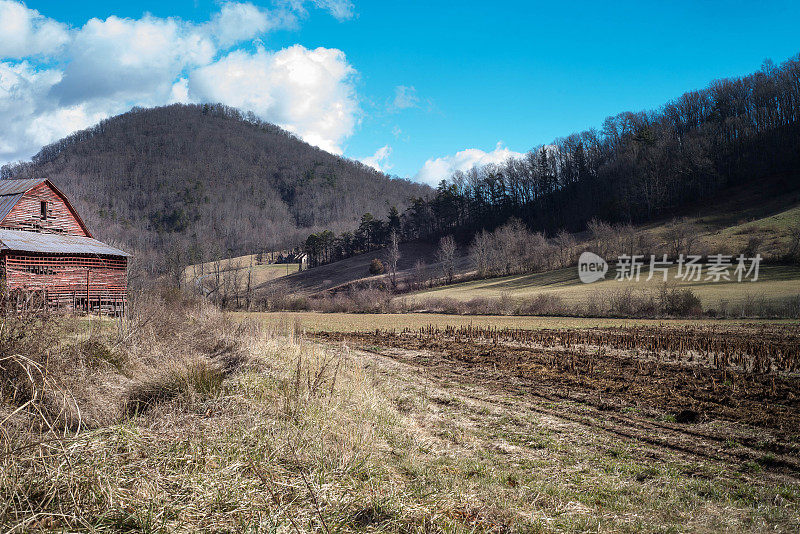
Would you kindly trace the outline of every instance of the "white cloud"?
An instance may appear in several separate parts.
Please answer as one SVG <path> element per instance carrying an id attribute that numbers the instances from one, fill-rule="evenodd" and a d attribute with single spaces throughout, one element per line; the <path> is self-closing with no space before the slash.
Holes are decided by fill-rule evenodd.
<path id="1" fill-rule="evenodd" d="M 236 43 L 254 38 L 272 29 L 284 24 L 286 20 L 281 17 L 273 15 L 262 9 L 257 7 L 250 3 L 241 3 L 227 2 L 222 5 L 220 11 L 212 19 L 209 25 L 212 34 L 216 39 L 220 46 L 226 48 Z"/>
<path id="2" fill-rule="evenodd" d="M 342 152 L 341 143 L 354 129 L 358 108 L 352 78 L 356 71 L 347 63 L 344 53 L 336 49 L 319 48 L 311 50 L 298 44 L 276 52 L 271 52 L 261 49 L 255 52 L 233 51 L 212 64 L 196 69 L 190 74 L 188 83 L 189 97 L 197 101 L 219 101 L 246 110 L 250 110 L 260 117 L 278 124 L 310 143 L 337 154 Z"/>
<path id="3" fill-rule="evenodd" d="M 500 164 L 511 158 L 520 158 L 525 155 L 502 146 L 502 142 L 498 142 L 494 151 L 488 152 L 475 148 L 466 149 L 455 154 L 427 160 L 415 176 L 415 180 L 435 186 L 442 180 L 448 178 L 456 171 L 467 171 L 475 167 L 479 167 L 489 164 Z"/>
<path id="4" fill-rule="evenodd" d="M 40 55 L 48 55 L 55 52 L 69 41 L 69 33 L 66 25 L 43 16 L 38 11 L 29 9 L 22 3 L 10 0 L 0 0 L 0 58 L 15 59 Z"/>
<path id="5" fill-rule="evenodd" d="M 161 19 L 147 15 L 141 19 L 129 19 L 112 16 L 105 20 L 91 19 L 78 31 L 68 50 L 68 60 L 63 79 L 52 89 L 52 95 L 66 105 L 94 99 L 111 99 L 119 101 L 134 101 L 139 105 L 153 105 L 166 102 L 174 82 L 184 69 L 210 62 L 216 53 L 216 48 L 209 37 L 196 26 L 174 19 Z"/>
<path id="6" fill-rule="evenodd" d="M 327 11 L 339 21 L 347 20 L 353 18 L 355 15 L 353 2 L 349 0 L 311 0 L 311 3 L 316 7 Z M 288 12 L 297 14 L 300 16 L 306 16 L 307 12 L 304 6 L 308 0 L 283 0 L 278 2 L 279 5 L 283 5 Z"/>
<path id="7" fill-rule="evenodd" d="M 314 4 L 318 7 L 326 10 L 338 20 L 342 21 L 353 18 L 354 14 L 354 3 L 348 0 L 314 0 Z"/>
<path id="8" fill-rule="evenodd" d="M 29 63 L 24 61 L 17 64 L 0 62 L 0 124 L 4 125 L 0 133 L 0 161 L 18 160 L 34 153 L 43 145 L 79 129 L 84 128 L 107 116 L 101 111 L 94 111 L 83 105 L 60 107 L 48 104 L 48 92 L 61 78 L 61 72 L 55 69 L 38 69 Z"/>
<path id="9" fill-rule="evenodd" d="M 393 100 L 389 106 L 389 112 L 396 112 L 405 109 L 417 107 L 420 99 L 417 95 L 415 87 L 411 86 L 404 86 L 400 85 L 395 88 L 395 95 Z"/>
<path id="10" fill-rule="evenodd" d="M 340 154 L 342 144 L 352 133 L 360 111 L 354 87 L 355 71 L 340 50 L 328 48 L 307 49 L 298 45 L 275 51 L 266 51 L 257 39 L 267 31 L 290 25 L 304 12 L 303 2 L 285 4 L 271 12 L 247 3 L 226 2 L 208 22 L 198 23 L 149 15 L 136 19 L 111 16 L 104 20 L 93 18 L 77 29 L 47 18 L 19 2 L 0 0 L 0 125 L 0 162 L 31 157 L 41 146 L 134 106 L 151 106 L 179 102 L 220 102 L 255 114 L 288 129 L 310 143 Z M 315 3 L 339 18 L 352 17 L 352 3 L 320 0 Z M 248 41 L 254 51 L 230 50 L 232 46 Z"/>
<path id="11" fill-rule="evenodd" d="M 393 167 L 388 162 L 388 158 L 390 157 L 392 150 L 389 145 L 385 145 L 377 150 L 374 155 L 359 160 L 363 163 L 381 172 L 386 172 Z"/>

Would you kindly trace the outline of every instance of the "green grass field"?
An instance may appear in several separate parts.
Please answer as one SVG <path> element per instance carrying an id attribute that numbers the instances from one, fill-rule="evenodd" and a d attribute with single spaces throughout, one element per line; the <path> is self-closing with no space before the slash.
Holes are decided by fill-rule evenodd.
<path id="1" fill-rule="evenodd" d="M 510 276 L 466 282 L 427 290 L 404 297 L 416 303 L 424 303 L 426 299 L 446 298 L 464 301 L 476 298 L 498 298 L 527 299 L 543 294 L 558 296 L 570 304 L 582 303 L 594 295 L 601 297 L 605 293 L 630 287 L 655 291 L 663 284 L 663 277 L 656 273 L 652 280 L 647 281 L 648 268 L 644 268 L 639 281 L 618 281 L 614 279 L 615 273 L 611 267 L 604 280 L 590 284 L 584 284 L 578 279 L 576 266 L 549 272 Z M 714 281 L 687 282 L 674 278 L 678 268 L 672 268 L 668 275 L 670 282 L 680 287 L 688 287 L 700 298 L 705 308 L 717 306 L 720 302 L 739 303 L 748 299 L 765 299 L 769 301 L 792 296 L 800 295 L 800 266 L 761 265 L 758 282 Z"/>

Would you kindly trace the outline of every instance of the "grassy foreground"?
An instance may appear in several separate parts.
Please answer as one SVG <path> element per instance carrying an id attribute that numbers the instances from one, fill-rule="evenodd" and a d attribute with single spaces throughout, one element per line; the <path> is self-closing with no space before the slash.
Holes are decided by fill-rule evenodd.
<path id="1" fill-rule="evenodd" d="M 533 411 L 525 404 L 467 383 L 433 380 L 414 367 L 342 344 L 320 344 L 300 338 L 290 318 L 264 325 L 255 321 L 237 321 L 206 308 L 190 305 L 180 312 L 155 304 L 123 325 L 89 326 L 60 321 L 19 324 L 6 317 L 2 328 L 0 430 L 0 531 L 256 532 L 357 531 L 423 532 L 690 531 L 796 531 L 800 524 L 800 488 L 793 478 L 763 471 L 756 464 L 740 470 L 675 454 L 655 457 L 615 436 Z"/>

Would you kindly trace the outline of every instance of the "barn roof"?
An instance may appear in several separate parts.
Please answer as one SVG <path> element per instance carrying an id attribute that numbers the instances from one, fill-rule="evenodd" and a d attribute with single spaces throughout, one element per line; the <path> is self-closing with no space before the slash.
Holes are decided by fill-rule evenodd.
<path id="1" fill-rule="evenodd" d="M 32 188 L 46 181 L 45 177 L 35 179 L 6 179 L 0 180 L 0 196 L 13 195 L 25 193 Z"/>
<path id="2" fill-rule="evenodd" d="M 17 203 L 27 191 L 41 184 L 46 182 L 52 189 L 64 202 L 86 234 L 90 236 L 92 235 L 88 228 L 83 221 L 66 196 L 51 182 L 45 178 L 37 178 L 33 179 L 0 179 L 0 223 L 8 215 Z"/>
<path id="3" fill-rule="evenodd" d="M 128 253 L 89 237 L 55 234 L 40 233 L 21 230 L 10 230 L 0 229 L 0 250 L 48 253 L 75 254 L 122 256 L 129 257 Z"/>
<path id="4" fill-rule="evenodd" d="M 32 188 L 46 181 L 43 177 L 39 179 L 8 179 L 0 180 L 0 221 L 9 213 L 24 194 L 26 192 Z"/>

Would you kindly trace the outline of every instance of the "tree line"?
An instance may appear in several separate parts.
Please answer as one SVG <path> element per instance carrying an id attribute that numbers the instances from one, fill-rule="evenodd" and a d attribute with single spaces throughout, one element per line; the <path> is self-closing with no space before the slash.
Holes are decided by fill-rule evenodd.
<path id="1" fill-rule="evenodd" d="M 714 198 L 722 189 L 749 181 L 778 177 L 788 191 L 800 185 L 800 54 L 778 65 L 768 59 L 755 74 L 715 81 L 703 90 L 691 91 L 653 111 L 626 112 L 607 118 L 599 130 L 594 128 L 560 138 L 549 144 L 535 147 L 522 158 L 476 168 L 444 177 L 433 196 L 412 198 L 405 212 L 385 221 L 363 220 L 357 230 L 339 235 L 313 236 L 305 243 L 318 262 L 331 261 L 385 245 L 392 226 L 404 240 L 421 239 L 435 241 L 444 235 L 454 235 L 461 242 L 471 241 L 484 230 L 494 230 L 516 217 L 530 230 L 566 239 L 564 232 L 583 231 L 591 220 L 632 225 L 671 214 L 687 205 Z"/>
<path id="2" fill-rule="evenodd" d="M 385 219 L 392 204 L 403 210 L 409 197 L 426 196 L 432 189 L 408 180 L 389 177 L 357 161 L 333 155 L 308 144 L 276 126 L 259 120 L 253 115 L 219 104 L 198 104 L 139 109 L 106 120 L 43 148 L 30 162 L 5 166 L 0 173 L 3 178 L 48 177 L 68 195 L 97 238 L 115 244 L 132 253 L 135 272 L 178 274 L 187 265 L 258 252 L 289 249 L 301 244 L 309 233 L 325 230 L 340 232 L 355 226 L 367 211 Z"/>

